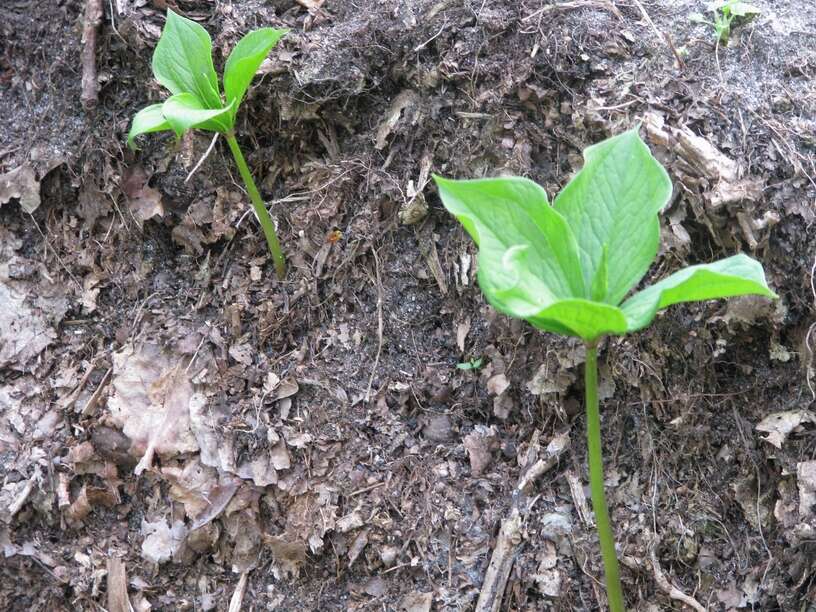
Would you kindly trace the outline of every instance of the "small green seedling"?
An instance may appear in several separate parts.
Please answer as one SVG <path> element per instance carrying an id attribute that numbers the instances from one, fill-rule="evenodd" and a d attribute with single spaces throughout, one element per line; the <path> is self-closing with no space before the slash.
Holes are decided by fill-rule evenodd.
<path id="1" fill-rule="evenodd" d="M 128 145 L 133 147 L 135 137 L 141 134 L 162 131 L 173 131 L 178 139 L 189 129 L 200 129 L 224 134 L 245 185 L 262 228 L 279 278 L 285 275 L 285 262 L 273 222 L 263 202 L 235 137 L 235 124 L 237 111 L 253 77 L 263 60 L 287 30 L 263 28 L 248 33 L 236 44 L 225 64 L 223 77 L 224 97 L 221 93 L 212 58 L 212 43 L 208 33 L 202 26 L 168 9 L 165 26 L 152 57 L 152 70 L 157 81 L 173 93 L 162 103 L 149 105 L 134 116 L 128 138 Z"/>
<path id="2" fill-rule="evenodd" d="M 483 363 L 483 358 L 472 358 L 465 362 L 461 362 L 456 365 L 457 369 L 466 371 L 471 370 L 477 370 L 482 367 Z"/>
<path id="3" fill-rule="evenodd" d="M 667 173 L 640 138 L 635 129 L 594 145 L 584 151 L 585 165 L 549 205 L 545 190 L 528 179 L 516 177 L 456 181 L 434 176 L 443 204 L 462 224 L 478 246 L 478 282 L 488 301 L 500 312 L 527 321 L 540 330 L 581 338 L 586 346 L 585 378 L 588 454 L 591 496 L 601 547 L 611 612 L 624 611 L 614 539 L 605 498 L 597 383 L 597 346 L 604 336 L 625 334 L 646 328 L 660 310 L 674 304 L 751 294 L 776 298 L 767 285 L 761 264 L 742 253 L 711 264 L 689 266 L 628 297 L 629 292 L 638 284 L 657 255 L 660 238 L 659 212 L 669 201 L 673 189 Z"/>
<path id="4" fill-rule="evenodd" d="M 706 19 L 704 15 L 699 13 L 694 13 L 689 16 L 691 21 L 709 25 L 714 29 L 715 37 L 718 44 L 727 45 L 730 37 L 732 25 L 736 25 L 735 20 L 749 20 L 761 13 L 760 9 L 754 5 L 738 0 L 719 0 L 709 4 L 708 11 L 713 14 L 713 21 Z"/>

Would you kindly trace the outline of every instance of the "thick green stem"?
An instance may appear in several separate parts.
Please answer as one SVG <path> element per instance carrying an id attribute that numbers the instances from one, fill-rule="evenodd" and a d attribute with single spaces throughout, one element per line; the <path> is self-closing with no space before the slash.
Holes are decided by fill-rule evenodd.
<path id="1" fill-rule="evenodd" d="M 283 279 L 285 275 L 285 261 L 273 222 L 260 195 L 234 134 L 225 134 L 227 142 L 235 160 L 253 206 L 266 238 L 270 254 L 272 255 L 278 279 Z"/>
<path id="2" fill-rule="evenodd" d="M 605 574 L 606 589 L 611 612 L 625 612 L 624 603 L 613 534 L 604 489 L 603 463 L 598 395 L 597 342 L 587 343 L 586 350 L 585 377 L 585 388 L 587 419 L 587 435 L 591 498 L 600 544 Z"/>

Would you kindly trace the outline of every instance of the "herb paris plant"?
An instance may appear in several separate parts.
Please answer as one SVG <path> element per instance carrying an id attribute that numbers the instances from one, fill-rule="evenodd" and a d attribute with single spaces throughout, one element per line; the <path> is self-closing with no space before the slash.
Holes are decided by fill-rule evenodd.
<path id="1" fill-rule="evenodd" d="M 694 22 L 706 24 L 712 27 L 718 44 L 727 45 L 731 34 L 732 23 L 737 19 L 750 19 L 761 13 L 760 9 L 754 5 L 740 0 L 717 0 L 710 3 L 708 9 L 713 15 L 713 21 L 709 21 L 701 13 L 694 13 L 689 16 L 690 20 Z"/>
<path id="2" fill-rule="evenodd" d="M 761 264 L 742 254 L 710 264 L 690 266 L 626 298 L 656 258 L 660 236 L 658 213 L 671 197 L 672 185 L 667 174 L 634 129 L 585 149 L 585 165 L 549 205 L 545 191 L 533 181 L 517 177 L 451 181 L 435 175 L 442 203 L 455 215 L 479 247 L 478 282 L 487 299 L 498 311 L 527 321 L 540 330 L 581 338 L 587 345 L 585 371 L 588 453 L 591 495 L 601 546 L 611 611 L 624 611 L 624 606 L 614 542 L 604 491 L 597 389 L 597 345 L 605 335 L 621 335 L 648 327 L 658 311 L 673 304 L 750 294 L 777 297 L 767 286 Z"/>
<path id="3" fill-rule="evenodd" d="M 224 134 L 263 230 L 279 279 L 285 274 L 285 262 L 273 222 L 265 206 L 235 137 L 235 121 L 238 108 L 260 64 L 287 30 L 264 28 L 250 32 L 237 43 L 226 62 L 223 76 L 224 96 L 222 96 L 212 59 L 212 46 L 210 36 L 202 26 L 175 13 L 168 9 L 165 27 L 153 54 L 152 67 L 155 79 L 174 94 L 161 103 L 148 106 L 134 116 L 128 138 L 128 145 L 133 147 L 135 137 L 142 134 L 161 131 L 173 131 L 178 139 L 189 129 L 200 129 Z"/>

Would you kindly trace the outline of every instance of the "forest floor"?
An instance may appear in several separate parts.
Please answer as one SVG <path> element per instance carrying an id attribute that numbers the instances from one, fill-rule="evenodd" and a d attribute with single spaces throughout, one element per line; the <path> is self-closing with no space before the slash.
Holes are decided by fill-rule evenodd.
<path id="1" fill-rule="evenodd" d="M 95 48 L 99 101 L 91 111 L 81 105 L 83 2 L 10 0 L 0 13 L 0 610 L 474 610 L 502 524 L 517 512 L 520 521 L 500 610 L 604 610 L 598 546 L 588 502 L 580 345 L 496 314 L 484 301 L 475 279 L 475 246 L 442 207 L 428 173 L 464 178 L 509 173 L 530 176 L 554 195 L 581 166 L 583 148 L 635 125 L 671 175 L 675 195 L 662 215 L 661 253 L 647 280 L 660 278 L 684 265 L 746 252 L 762 261 L 779 301 L 746 298 L 675 307 L 645 332 L 605 341 L 601 348 L 601 391 L 607 486 L 630 610 L 721 610 L 816 611 L 816 429 L 814 360 L 816 311 L 816 5 L 807 2 L 754 0 L 762 14 L 734 29 L 728 46 L 716 45 L 711 30 L 688 19 L 706 3 L 689 0 L 377 0 L 118 0 L 106 2 Z M 253 85 L 239 115 L 238 136 L 280 231 L 290 268 L 279 282 L 223 140 L 187 180 L 212 141 L 207 133 L 144 136 L 136 153 L 124 147 L 131 116 L 166 94 L 151 76 L 150 61 L 168 6 L 201 23 L 213 36 L 217 69 L 242 34 L 261 25 L 290 28 Z"/>

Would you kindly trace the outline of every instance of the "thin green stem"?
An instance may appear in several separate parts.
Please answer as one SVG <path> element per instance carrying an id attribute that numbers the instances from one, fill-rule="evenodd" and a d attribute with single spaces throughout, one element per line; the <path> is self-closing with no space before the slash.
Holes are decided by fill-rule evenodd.
<path id="1" fill-rule="evenodd" d="M 270 254 L 272 255 L 278 279 L 283 279 L 285 275 L 285 261 L 273 222 L 260 195 L 234 134 L 228 132 L 225 136 L 253 206 L 266 238 Z"/>
<path id="2" fill-rule="evenodd" d="M 605 575 L 605 580 L 610 612 L 625 612 L 624 603 L 613 534 L 604 489 L 603 463 L 598 395 L 597 341 L 586 344 L 585 383 L 585 394 L 586 400 L 588 456 L 592 505 L 599 537 Z"/>

